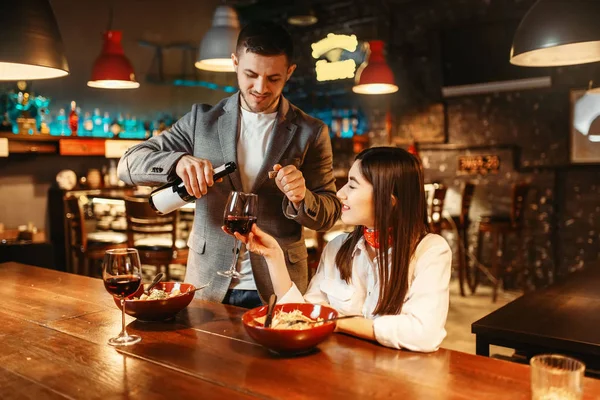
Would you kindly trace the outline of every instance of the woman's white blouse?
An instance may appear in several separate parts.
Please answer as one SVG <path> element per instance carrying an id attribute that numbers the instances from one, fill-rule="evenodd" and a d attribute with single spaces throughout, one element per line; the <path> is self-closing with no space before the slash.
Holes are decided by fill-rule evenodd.
<path id="1" fill-rule="evenodd" d="M 447 243 L 440 235 L 427 234 L 418 245 L 409 266 L 409 288 L 400 314 L 377 316 L 372 315 L 379 297 L 378 266 L 377 258 L 371 259 L 365 247 L 364 237 L 360 239 L 353 252 L 352 263 L 352 278 L 349 284 L 342 280 L 335 264 L 335 258 L 337 253 L 348 234 L 343 234 L 330 241 L 323 251 L 319 266 L 303 297 L 294 283 L 286 294 L 279 299 L 278 303 L 299 303 L 328 304 L 344 315 L 353 314 L 361 314 L 365 317 L 374 320 L 374 333 L 377 341 L 385 346 L 424 352 L 436 351 L 446 335 L 445 326 L 449 304 L 449 284 L 451 272 L 451 251 Z"/>

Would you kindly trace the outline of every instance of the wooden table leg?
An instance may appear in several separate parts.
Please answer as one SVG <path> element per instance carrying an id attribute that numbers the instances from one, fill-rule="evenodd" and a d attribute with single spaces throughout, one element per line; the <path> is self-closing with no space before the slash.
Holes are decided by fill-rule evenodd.
<path id="1" fill-rule="evenodd" d="M 480 335 L 476 335 L 476 354 L 482 356 L 489 357 L 490 353 L 489 349 L 490 343 L 484 338 Z"/>

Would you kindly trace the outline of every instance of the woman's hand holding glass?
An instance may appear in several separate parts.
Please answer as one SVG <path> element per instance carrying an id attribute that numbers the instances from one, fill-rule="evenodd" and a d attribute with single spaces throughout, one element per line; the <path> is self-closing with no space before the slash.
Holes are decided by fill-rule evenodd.
<path id="1" fill-rule="evenodd" d="M 283 258 L 283 252 L 275 238 L 265 232 L 254 223 L 251 230 L 248 234 L 244 235 L 234 231 L 234 237 L 239 240 L 245 245 L 247 250 L 254 253 L 262 256 L 266 259 L 270 259 Z M 227 230 L 223 228 L 225 232 L 230 234 Z"/>

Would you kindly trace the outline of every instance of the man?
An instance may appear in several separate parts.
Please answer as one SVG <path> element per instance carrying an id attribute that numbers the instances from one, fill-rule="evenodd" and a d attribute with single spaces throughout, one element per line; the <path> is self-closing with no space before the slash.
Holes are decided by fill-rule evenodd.
<path id="1" fill-rule="evenodd" d="M 274 292 L 264 258 L 242 250 L 238 258 L 238 270 L 243 276 L 238 279 L 222 277 L 216 273 L 229 267 L 235 240 L 221 230 L 223 214 L 228 195 L 232 190 L 256 193 L 259 198 L 258 225 L 278 240 L 286 255 L 286 263 L 292 279 L 303 292 L 307 286 L 307 255 L 302 226 L 317 230 L 326 230 L 333 226 L 341 211 L 341 205 L 335 194 L 331 146 L 327 125 L 307 115 L 284 98 L 281 91 L 297 66 L 292 63 L 293 43 L 288 32 L 279 25 L 265 22 L 248 24 L 239 34 L 236 52 L 232 57 L 240 91 L 214 106 L 199 104 L 164 133 L 130 149 L 119 162 L 119 177 L 128 184 L 163 184 L 178 176 L 182 178 L 188 192 L 197 197 L 194 223 L 188 242 L 190 250 L 185 281 L 200 286 L 210 282 L 208 287 L 196 293 L 199 298 L 251 308 L 259 305 Z M 233 160 L 239 168 L 219 183 L 212 182 L 213 168 Z M 276 179 L 269 179 L 268 171 L 277 171 Z"/>

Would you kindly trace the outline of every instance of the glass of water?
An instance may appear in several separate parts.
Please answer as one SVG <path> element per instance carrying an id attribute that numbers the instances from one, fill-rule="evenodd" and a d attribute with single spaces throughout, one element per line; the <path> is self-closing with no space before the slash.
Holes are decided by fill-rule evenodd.
<path id="1" fill-rule="evenodd" d="M 581 400 L 583 392 L 583 384 L 585 365 L 581 362 L 575 359 L 561 355 L 549 354 L 533 356 L 530 361 L 531 369 L 531 387 L 533 400 Z"/>

